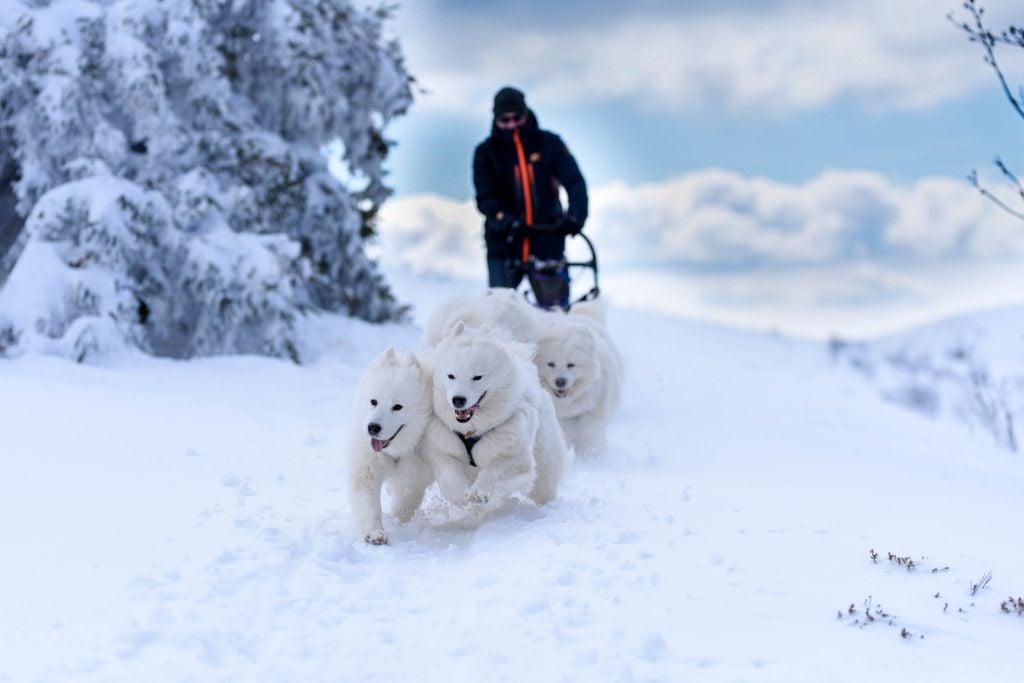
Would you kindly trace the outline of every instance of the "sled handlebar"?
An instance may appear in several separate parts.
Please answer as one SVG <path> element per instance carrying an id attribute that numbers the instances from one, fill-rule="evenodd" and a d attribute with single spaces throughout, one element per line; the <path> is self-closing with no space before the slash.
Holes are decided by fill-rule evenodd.
<path id="1" fill-rule="evenodd" d="M 584 301 L 597 299 L 600 293 L 598 281 L 598 264 L 596 250 L 590 238 L 581 231 L 570 236 L 582 238 L 590 254 L 590 259 L 581 261 L 569 261 L 563 258 L 557 266 L 561 268 L 580 268 L 590 270 L 593 275 L 593 287 L 587 292 L 570 303 L 570 305 Z M 506 262 L 512 271 L 527 276 L 543 267 L 542 262 L 537 260 L 531 255 L 526 262 L 519 258 L 511 258 Z M 533 230 L 555 232 L 561 230 L 565 235 L 569 234 L 561 224 L 533 224 L 535 225 L 519 228 L 524 231 Z M 510 231 L 510 243 L 514 233 Z"/>
<path id="2" fill-rule="evenodd" d="M 532 232 L 538 232 L 552 234 L 560 234 L 566 236 L 572 236 L 581 235 L 580 231 L 573 233 L 566 227 L 566 223 L 560 221 L 553 223 L 535 223 L 531 225 L 526 225 L 520 222 L 508 230 L 508 234 L 507 239 L 509 243 L 514 242 L 516 238 L 529 235 Z"/>

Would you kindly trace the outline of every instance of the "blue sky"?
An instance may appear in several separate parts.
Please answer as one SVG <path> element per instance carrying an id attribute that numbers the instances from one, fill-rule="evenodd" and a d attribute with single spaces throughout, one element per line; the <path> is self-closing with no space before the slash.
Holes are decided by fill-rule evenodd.
<path id="1" fill-rule="evenodd" d="M 563 134 L 593 186 L 618 180 L 634 183 L 655 181 L 712 166 L 789 182 L 803 182 L 830 168 L 871 169 L 903 181 L 936 174 L 963 178 L 971 168 L 987 168 L 997 152 L 1009 157 L 1021 148 L 1019 141 L 1024 127 L 994 87 L 924 111 L 895 111 L 883 115 L 866 112 L 856 104 L 840 103 L 778 119 L 722 119 L 666 113 L 636 112 L 622 102 L 576 109 L 559 103 L 538 111 L 542 125 Z M 438 111 L 414 112 L 388 130 L 399 143 L 391 159 L 391 181 L 399 194 L 434 192 L 460 200 L 471 196 L 470 162 L 473 148 L 490 129 L 486 110 L 474 121 Z"/>
<path id="2" fill-rule="evenodd" d="M 408 115 L 387 130 L 398 145 L 389 161 L 396 198 L 382 213 L 387 256 L 414 268 L 482 278 L 481 220 L 471 202 L 470 165 L 473 147 L 488 133 L 492 94 L 506 83 L 523 88 L 542 125 L 561 134 L 577 157 L 591 188 L 591 216 L 586 229 L 598 244 L 610 292 L 617 300 L 655 305 L 672 313 L 809 334 L 874 334 L 969 310 L 1024 302 L 1024 293 L 1006 285 L 1024 278 L 1024 226 L 981 197 L 964 179 L 972 168 L 1007 196 L 991 163 L 997 153 L 1024 175 L 1023 121 L 1011 110 L 979 48 L 945 17 L 951 10 L 965 16 L 958 0 L 785 0 L 698 2 L 584 0 L 496 2 L 418 0 L 401 7 L 393 27 L 422 90 Z M 1020 0 L 984 1 L 991 29 L 1024 23 Z M 1001 50 L 998 55 L 1013 86 L 1024 84 L 1024 50 Z"/>
<path id="3" fill-rule="evenodd" d="M 1015 152 L 1023 124 L 1008 107 L 978 49 L 944 18 L 960 3 L 913 0 L 855 3 L 821 2 L 578 2 L 473 2 L 454 0 L 425 0 L 399 9 L 398 29 L 411 69 L 425 90 L 407 116 L 388 129 L 398 145 L 391 160 L 392 182 L 400 194 L 435 192 L 458 199 L 470 197 L 469 166 L 472 149 L 488 130 L 489 96 L 507 82 L 524 88 L 543 125 L 561 133 L 576 153 L 592 186 L 612 181 L 651 182 L 710 166 L 800 183 L 829 168 L 872 169 L 905 180 L 935 174 L 963 177 L 971 168 L 988 166 L 994 154 Z M 556 90 L 589 68 L 586 54 L 606 55 L 614 63 L 616 49 L 629 50 L 631 36 L 649 26 L 669 27 L 661 38 L 668 45 L 650 56 L 665 61 L 617 88 L 579 87 L 583 94 Z M 848 58 L 819 35 L 830 30 L 847 31 Z M 704 28 L 721 36 L 693 53 L 684 47 Z M 766 57 L 735 55 L 727 40 L 754 43 Z M 762 69 L 760 65 L 789 42 L 800 43 L 774 67 Z M 581 43 L 604 38 L 609 44 L 580 50 L 581 57 L 560 60 L 561 51 L 572 54 Z M 764 26 L 756 39 L 728 28 L 751 22 Z M 641 80 L 659 80 L 664 73 L 669 82 L 647 90 Z M 673 100 L 671 79 L 679 77 L 680 100 Z M 718 84 L 693 88 L 692 81 L 716 79 Z M 815 69 L 811 64 L 832 59 L 838 63 Z M 989 3 L 997 15 L 1009 3 Z M 539 52 L 539 66 L 523 56 Z M 859 67 L 857 52 L 870 53 Z M 600 64 L 589 77 L 601 79 Z M 896 91 L 920 93 L 901 98 Z"/>

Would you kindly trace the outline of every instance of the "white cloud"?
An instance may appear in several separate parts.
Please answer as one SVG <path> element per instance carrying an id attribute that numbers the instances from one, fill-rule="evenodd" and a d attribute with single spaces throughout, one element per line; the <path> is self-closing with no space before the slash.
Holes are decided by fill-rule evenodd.
<path id="1" fill-rule="evenodd" d="M 421 11 L 404 19 L 402 35 L 412 69 L 434 94 L 422 99 L 420 106 L 458 112 L 481 111 L 497 84 L 512 82 L 525 86 L 534 102 L 576 104 L 623 99 L 652 110 L 755 115 L 775 115 L 818 108 L 845 98 L 871 110 L 920 109 L 959 97 L 981 87 L 994 87 L 991 73 L 981 60 L 980 52 L 944 16 L 959 3 L 937 4 L 932 0 L 868 0 L 861 2 L 752 3 L 746 10 L 730 3 L 717 10 L 665 10 L 663 16 L 609 11 L 605 24 L 563 25 L 549 29 L 502 26 L 501 15 L 431 17 Z M 1005 0 L 987 3 L 994 28 L 1013 7 Z M 443 40 L 430 26 L 431 20 L 445 22 Z"/>
<path id="2" fill-rule="evenodd" d="M 817 337 L 833 335 L 870 336 L 965 311 L 1024 302 L 1024 294 L 1011 285 L 1024 277 L 1024 224 L 1001 211 L 961 180 L 937 176 L 903 184 L 874 172 L 828 171 L 804 184 L 789 184 L 717 170 L 705 170 L 658 183 L 632 186 L 619 183 L 592 190 L 592 214 L 585 230 L 598 245 L 603 292 L 615 304 L 757 328 L 771 328 Z M 472 203 L 421 194 L 389 201 L 381 211 L 379 256 L 386 271 L 411 270 L 481 284 L 486 281 L 481 220 Z M 589 287 L 589 275 L 581 274 L 584 286 Z"/>
<path id="3" fill-rule="evenodd" d="M 869 338 L 964 313 L 1024 304 L 1024 294 L 1008 284 L 1024 279 L 1024 260 L 1009 261 L 927 264 L 895 264 L 859 263 L 756 272 L 697 274 L 685 272 L 615 271 L 602 278 L 602 294 L 616 306 L 656 311 L 664 314 L 716 321 L 736 327 L 773 330 L 821 339 L 836 335 L 854 338 Z"/>
<path id="4" fill-rule="evenodd" d="M 371 249 L 371 254 L 387 263 L 401 265 L 418 274 L 431 274 L 486 281 L 486 271 L 481 222 L 473 202 L 457 202 L 434 195 L 415 195 L 389 200 L 380 211 L 380 242 Z"/>
<path id="5" fill-rule="evenodd" d="M 593 189 L 587 231 L 598 243 L 603 264 L 612 268 L 685 269 L 703 272 L 802 267 L 829 264 L 898 260 L 910 262 L 971 261 L 1024 255 L 1024 224 L 998 209 L 963 181 L 945 177 L 927 177 L 905 185 L 874 172 L 830 170 L 803 184 L 789 184 L 712 169 L 656 183 L 632 186 L 619 183 Z M 411 196 L 388 202 L 381 214 L 382 243 L 387 255 L 421 271 L 456 274 L 468 269 L 483 273 L 481 219 L 471 202 L 458 203 L 435 196 Z"/>

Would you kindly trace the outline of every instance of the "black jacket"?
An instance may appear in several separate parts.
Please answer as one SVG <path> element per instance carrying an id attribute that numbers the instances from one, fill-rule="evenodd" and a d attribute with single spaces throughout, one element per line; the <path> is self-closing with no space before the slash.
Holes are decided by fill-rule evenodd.
<path id="1" fill-rule="evenodd" d="M 535 115 L 529 110 L 527 122 L 520 129 L 520 138 L 527 168 L 533 223 L 542 224 L 554 223 L 567 214 L 583 225 L 587 217 L 588 201 L 585 181 L 574 158 L 558 135 L 539 128 Z M 476 147 L 473 164 L 473 175 L 477 207 L 485 217 L 485 239 L 489 258 L 505 258 L 521 255 L 522 238 L 509 245 L 505 231 L 499 229 L 496 217 L 499 212 L 526 222 L 526 204 L 517 149 L 511 132 L 502 130 L 492 124 L 491 135 Z M 564 254 L 564 236 L 538 233 L 530 236 L 530 252 L 540 258 L 555 258 Z M 569 202 L 568 211 L 564 213 L 559 196 L 559 185 L 566 188 Z"/>

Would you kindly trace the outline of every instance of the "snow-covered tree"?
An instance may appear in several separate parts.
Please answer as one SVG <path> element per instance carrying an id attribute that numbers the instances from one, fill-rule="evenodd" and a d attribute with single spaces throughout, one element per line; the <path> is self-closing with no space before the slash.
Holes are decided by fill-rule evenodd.
<path id="1" fill-rule="evenodd" d="M 17 167 L 13 159 L 9 154 L 9 147 L 0 137 L 0 287 L 13 264 L 13 259 L 16 252 L 14 246 L 21 234 L 24 220 L 16 211 L 17 199 L 13 186 L 17 175 Z"/>
<path id="2" fill-rule="evenodd" d="M 349 0 L 84 0 L 23 3 L 15 0 L 17 18 L 0 23 L 0 134 L 23 227 L 0 256 L 0 352 L 13 346 L 60 353 L 82 359 L 106 347 L 130 344 L 151 353 L 177 357 L 245 351 L 299 358 L 296 320 L 312 312 L 339 311 L 373 321 L 392 319 L 403 314 L 364 248 L 376 210 L 388 195 L 383 164 L 389 146 L 383 128 L 411 104 L 410 82 L 398 46 L 383 35 L 388 9 L 356 9 Z M 339 140 L 351 180 L 346 186 L 328 172 L 324 146 Z"/>

